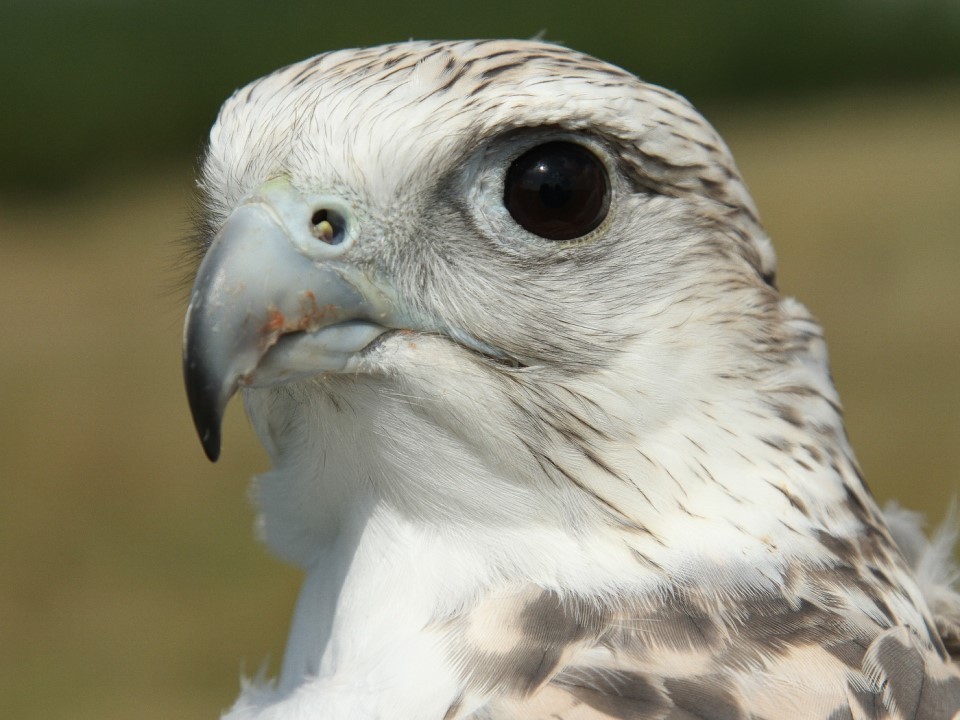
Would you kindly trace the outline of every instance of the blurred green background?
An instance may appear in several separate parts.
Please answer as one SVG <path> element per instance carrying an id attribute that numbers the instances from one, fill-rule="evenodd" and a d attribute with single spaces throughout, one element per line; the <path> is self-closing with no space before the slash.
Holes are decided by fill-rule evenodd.
<path id="1" fill-rule="evenodd" d="M 0 371 L 0 718 L 213 718 L 235 698 L 241 669 L 252 674 L 268 656 L 277 665 L 299 578 L 256 544 L 245 489 L 248 476 L 267 467 L 238 405 L 230 407 L 222 462 L 208 465 L 194 436 L 180 385 L 179 336 L 183 308 L 178 241 L 188 232 L 194 159 L 221 101 L 235 88 L 267 71 L 323 50 L 406 39 L 544 35 L 615 62 L 652 81 L 682 91 L 715 122 L 734 150 L 781 257 L 781 287 L 804 301 L 824 323 L 854 445 L 879 500 L 895 497 L 939 521 L 960 480 L 960 77 L 960 3 L 956 0 L 761 0 L 628 2 L 332 3 L 75 0 L 3 0 L 0 16 L 0 301 L 6 307 Z"/>

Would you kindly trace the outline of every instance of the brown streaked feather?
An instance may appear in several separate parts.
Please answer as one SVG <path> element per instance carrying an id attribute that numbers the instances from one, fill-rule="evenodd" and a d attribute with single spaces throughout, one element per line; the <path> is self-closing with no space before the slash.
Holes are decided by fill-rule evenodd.
<path id="1" fill-rule="evenodd" d="M 607 610 L 532 588 L 486 600 L 471 611 L 437 625 L 464 680 L 466 696 L 501 698 L 470 718 L 477 720 L 745 720 L 763 718 L 881 720 L 934 720 L 947 717 L 960 701 L 960 672 L 940 655 L 939 638 L 928 638 L 927 631 L 898 625 L 892 612 L 866 612 L 823 592 L 828 585 L 844 582 L 868 594 L 871 580 L 850 581 L 856 574 L 834 567 L 811 574 L 809 586 L 819 599 L 804 598 L 796 602 L 779 595 L 748 594 L 724 607 L 690 589 L 667 597 L 647 598 Z M 483 647 L 488 638 L 496 638 L 497 647 Z M 466 717 L 452 707 L 450 718 Z"/>

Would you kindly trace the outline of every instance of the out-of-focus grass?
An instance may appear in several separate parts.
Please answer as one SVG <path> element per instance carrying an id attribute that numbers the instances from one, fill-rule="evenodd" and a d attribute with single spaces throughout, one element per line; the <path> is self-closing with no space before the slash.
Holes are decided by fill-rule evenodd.
<path id="1" fill-rule="evenodd" d="M 87 718 L 212 718 L 235 697 L 241 665 L 252 673 L 267 654 L 279 658 L 298 580 L 297 573 L 270 559 L 252 537 L 252 515 L 245 498 L 246 477 L 267 465 L 236 404 L 229 413 L 222 461 L 209 466 L 193 434 L 180 383 L 179 342 L 182 302 L 168 292 L 175 284 L 175 239 L 186 231 L 190 163 L 186 159 L 176 173 L 157 172 L 94 188 L 52 205 L 16 205 L 0 200 L 0 302 L 8 308 L 0 367 L 0 697 L 0 717 Z M 740 109 L 713 117 L 733 148 L 780 254 L 782 289 L 801 298 L 825 324 L 851 434 L 871 484 L 881 500 L 894 497 L 939 519 L 960 478 L 960 281 L 960 88 L 847 98 L 795 107 Z"/>

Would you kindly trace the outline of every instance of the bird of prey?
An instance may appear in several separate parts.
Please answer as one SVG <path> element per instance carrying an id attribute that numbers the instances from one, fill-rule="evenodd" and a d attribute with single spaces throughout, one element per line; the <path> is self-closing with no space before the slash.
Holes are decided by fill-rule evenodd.
<path id="1" fill-rule="evenodd" d="M 249 682 L 225 718 L 287 720 L 944 719 L 960 710 L 960 672 L 951 654 L 960 648 L 960 597 L 951 589 L 950 536 L 928 544 L 905 510 L 883 517 L 863 481 L 846 436 L 820 327 L 802 305 L 777 291 L 774 252 L 731 154 L 714 129 L 681 97 L 582 53 L 533 41 L 410 42 L 326 53 L 277 71 L 237 91 L 221 108 L 201 167 L 206 216 L 196 246 L 198 266 L 185 326 L 184 380 L 206 455 L 218 458 L 223 408 L 238 390 L 273 466 L 254 483 L 262 534 L 270 549 L 306 572 L 278 680 Z"/>

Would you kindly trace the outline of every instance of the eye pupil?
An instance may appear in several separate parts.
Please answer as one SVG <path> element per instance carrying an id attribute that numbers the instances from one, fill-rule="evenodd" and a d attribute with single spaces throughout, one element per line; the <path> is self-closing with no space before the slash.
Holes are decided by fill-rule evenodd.
<path id="1" fill-rule="evenodd" d="M 529 232 L 549 240 L 566 240 L 582 237 L 598 227 L 608 212 L 610 196 L 609 183 L 604 166 L 594 154 L 582 146 L 570 142 L 556 141 L 534 147 L 516 159 L 507 171 L 504 189 L 504 203 L 514 220 Z"/>
<path id="2" fill-rule="evenodd" d="M 565 187 L 561 182 L 556 182 L 544 181 L 540 187 L 540 200 L 546 207 L 554 209 L 562 209 L 570 200 L 570 192 L 569 187 Z"/>

